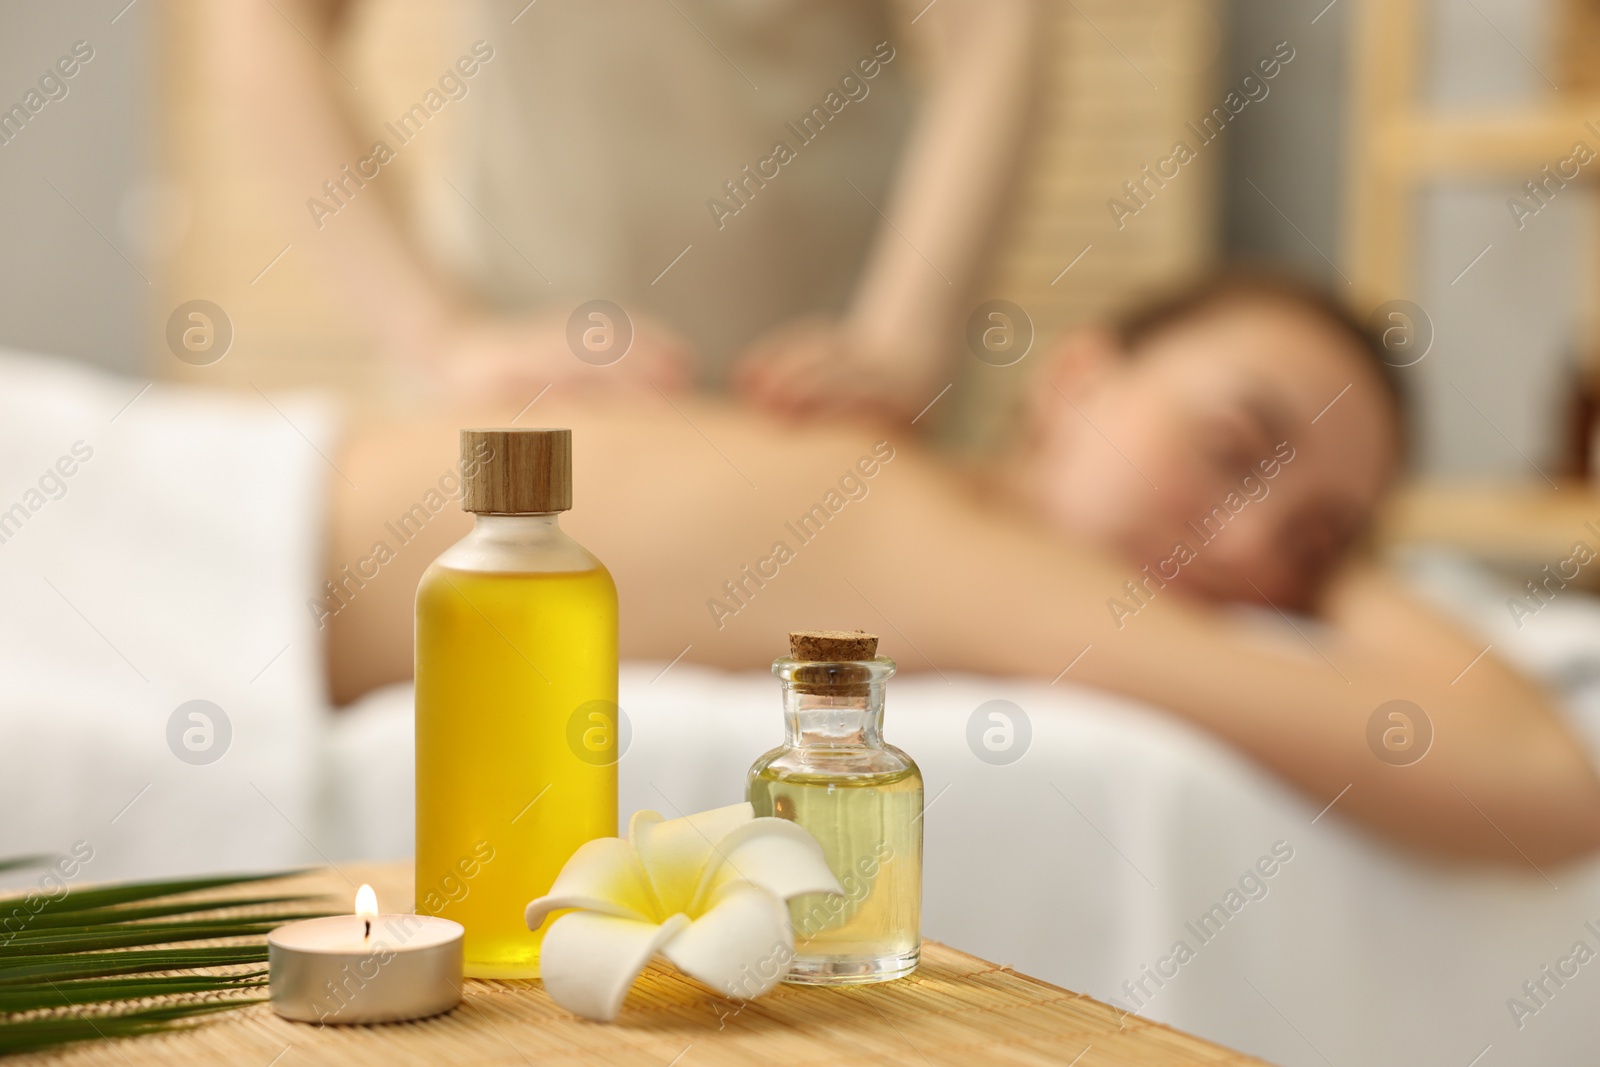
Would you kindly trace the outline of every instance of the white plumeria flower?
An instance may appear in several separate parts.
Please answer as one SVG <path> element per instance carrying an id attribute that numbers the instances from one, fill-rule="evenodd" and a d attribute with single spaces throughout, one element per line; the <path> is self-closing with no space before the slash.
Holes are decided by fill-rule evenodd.
<path id="1" fill-rule="evenodd" d="M 748 999 L 770 990 L 780 980 L 795 953 L 787 899 L 806 893 L 843 893 L 813 836 L 790 820 L 754 816 L 752 805 L 742 803 L 667 821 L 655 811 L 638 811 L 631 819 L 627 838 L 601 838 L 584 843 L 565 864 L 548 894 L 527 904 L 525 915 L 529 929 L 538 930 L 553 911 L 575 909 L 554 922 L 544 937 L 540 965 L 544 986 L 556 1002 L 574 1013 L 604 1021 L 614 1020 L 628 991 L 652 956 L 659 952 L 685 973 L 732 997 Z"/>

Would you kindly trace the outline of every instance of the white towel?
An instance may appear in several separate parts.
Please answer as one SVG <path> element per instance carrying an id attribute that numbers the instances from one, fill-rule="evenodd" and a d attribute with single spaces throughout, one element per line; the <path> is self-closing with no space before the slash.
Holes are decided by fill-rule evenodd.
<path id="1" fill-rule="evenodd" d="M 312 398 L 226 393 L 118 378 L 55 359 L 0 352 L 0 806 L 11 814 L 0 824 L 0 854 L 66 850 L 78 840 L 94 849 L 82 878 L 313 863 L 320 736 L 326 717 L 320 638 L 304 605 L 318 581 L 324 492 L 336 426 L 329 406 Z M 171 728 L 180 704 L 207 700 L 222 713 L 192 705 Z"/>
<path id="2" fill-rule="evenodd" d="M 1109 694 L 1069 684 L 923 672 L 890 681 L 884 735 L 918 760 L 926 776 L 924 935 L 1139 1012 L 1128 1026 L 1163 1021 L 1288 1067 L 1466 1065 L 1492 1044 L 1489 1063 L 1593 1064 L 1593 1020 L 1600 1007 L 1600 972 L 1587 965 L 1519 1028 L 1506 1004 L 1582 940 L 1600 949 L 1600 876 L 1600 861 L 1564 868 L 1452 866 L 1421 859 L 1346 821 L 1334 796 L 1310 800 L 1218 740 L 1172 717 Z M 739 800 L 749 763 L 783 737 L 778 683 L 764 671 L 731 674 L 680 663 L 662 674 L 662 665 L 623 664 L 619 700 L 631 723 L 632 740 L 619 765 L 622 816 L 647 806 L 670 816 Z M 404 858 L 411 843 L 411 690 L 406 684 L 379 691 L 337 718 L 332 776 L 344 799 L 326 851 L 355 846 L 357 855 Z M 997 765 L 982 758 L 970 739 L 973 712 L 992 700 L 1009 700 L 1027 716 L 1032 734 L 1017 762 Z M 1081 1052 L 1086 1041 L 1060 1048 L 1062 1064 Z M 1180 964 L 1172 949 L 1181 939 L 1194 955 Z M 1270 857 L 1271 876 L 1244 879 Z"/>

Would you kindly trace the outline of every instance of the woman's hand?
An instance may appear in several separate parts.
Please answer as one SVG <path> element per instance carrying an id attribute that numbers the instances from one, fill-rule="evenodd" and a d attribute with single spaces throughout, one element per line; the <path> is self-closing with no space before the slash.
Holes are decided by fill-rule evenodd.
<path id="1" fill-rule="evenodd" d="M 656 322 L 633 320 L 631 340 L 615 323 L 597 323 L 569 344 L 568 315 L 549 312 L 512 317 L 463 316 L 452 319 L 425 348 L 418 346 L 408 361 L 421 369 L 424 379 L 444 390 L 446 400 L 466 404 L 532 395 L 553 384 L 603 391 L 683 391 L 692 384 L 692 352 L 686 341 Z"/>
<path id="2" fill-rule="evenodd" d="M 839 414 L 872 413 L 895 418 L 910 418 L 927 405 L 937 390 L 938 366 L 930 353 L 867 346 L 841 322 L 815 316 L 786 323 L 761 336 L 742 353 L 731 375 L 733 388 L 742 399 L 760 410 L 792 418 Z"/>

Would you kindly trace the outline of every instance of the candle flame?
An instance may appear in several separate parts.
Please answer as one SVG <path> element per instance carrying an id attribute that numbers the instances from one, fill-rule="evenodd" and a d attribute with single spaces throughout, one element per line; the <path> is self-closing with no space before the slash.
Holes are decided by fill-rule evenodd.
<path id="1" fill-rule="evenodd" d="M 358 889 L 355 899 L 355 912 L 358 917 L 369 919 L 378 916 L 378 908 L 375 893 L 370 885 L 364 884 Z"/>

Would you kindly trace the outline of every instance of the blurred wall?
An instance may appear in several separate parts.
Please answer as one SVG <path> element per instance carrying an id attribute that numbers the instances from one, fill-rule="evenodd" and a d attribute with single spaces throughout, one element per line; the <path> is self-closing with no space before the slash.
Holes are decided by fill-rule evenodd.
<path id="1" fill-rule="evenodd" d="M 1436 355 L 1419 364 L 1419 462 L 1435 479 L 1490 479 L 1544 483 L 1545 474 L 1559 478 L 1560 448 L 1575 363 L 1585 357 L 1584 307 L 1593 304 L 1594 200 L 1590 186 L 1570 188 L 1519 230 L 1506 205 L 1538 168 L 1437 186 L 1421 196 L 1418 299 L 1434 318 L 1438 333 Z M 1435 0 L 1427 6 L 1433 28 L 1430 68 L 1423 83 L 1431 106 L 1446 112 L 1521 111 L 1554 104 L 1561 95 L 1556 60 L 1556 5 L 1550 0 Z M 1571 135 L 1600 148 L 1593 135 L 1575 124 Z"/>
<path id="2" fill-rule="evenodd" d="M 1584 308 L 1594 303 L 1591 269 L 1595 207 L 1588 189 L 1574 189 L 1518 231 L 1505 203 L 1532 174 L 1509 173 L 1433 186 L 1414 203 L 1418 242 L 1410 292 L 1392 294 L 1421 304 L 1433 321 L 1437 339 L 1428 357 L 1405 373 L 1415 402 L 1414 457 L 1418 474 L 1436 480 L 1544 481 L 1544 471 L 1556 477 L 1573 365 L 1585 353 Z M 1230 68 L 1241 68 L 1272 41 L 1290 40 L 1298 51 L 1292 78 L 1281 78 L 1271 97 L 1232 128 L 1223 187 L 1223 245 L 1228 254 L 1291 266 L 1344 290 L 1345 188 L 1351 26 L 1356 3 L 1370 0 L 1232 0 L 1229 18 Z M 1552 0 L 1420 0 L 1425 48 L 1417 59 L 1425 104 L 1445 113 L 1526 113 L 1558 98 Z"/>
<path id="3" fill-rule="evenodd" d="M 1200 146 L 1198 157 L 1158 189 L 1136 215 L 1118 221 L 1108 209 L 1113 199 L 1130 204 L 1124 183 L 1143 179 L 1141 168 L 1160 165 L 1180 139 L 1200 144 L 1185 128 L 1221 101 L 1225 74 L 1225 4 L 1217 0 L 1045 0 L 1039 38 L 1041 60 L 1032 134 L 1013 204 L 1000 228 L 988 277 L 974 299 L 1006 298 L 1024 308 L 1034 321 L 1036 353 L 1042 353 L 1061 330 L 1100 316 L 1200 271 L 1218 254 L 1217 181 L 1223 160 L 1219 151 Z M 1032 382 L 1033 360 L 999 369 L 965 357 L 959 361 L 950 407 L 955 438 L 990 448 L 1007 439 L 1015 427 L 1014 406 Z"/>
<path id="4" fill-rule="evenodd" d="M 57 88 L 36 113 L 0 150 L 0 345 L 72 356 L 131 372 L 144 360 L 142 333 L 154 277 L 143 223 L 152 194 L 145 184 L 151 96 L 148 86 L 151 2 L 99 1 L 92 3 L 7 3 L 0 10 L 0 110 L 20 104 L 76 42 L 85 41 L 93 56 Z"/>
<path id="5" fill-rule="evenodd" d="M 1274 82 L 1270 95 L 1241 115 L 1228 132 L 1225 174 L 1221 184 L 1222 244 L 1226 254 L 1251 260 L 1285 264 L 1328 284 L 1342 283 L 1330 259 L 1337 261 L 1343 224 L 1341 175 L 1343 171 L 1350 4 L 1340 1 L 1323 10 L 1327 0 L 1233 0 L 1228 4 L 1226 70 L 1244 72 L 1282 40 L 1296 49 L 1292 67 Z"/>

